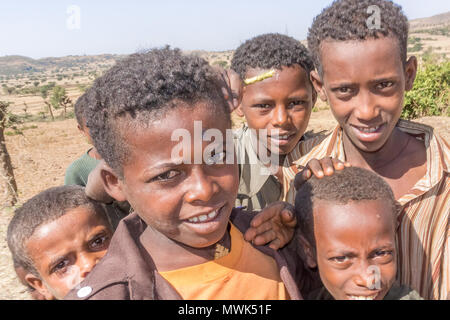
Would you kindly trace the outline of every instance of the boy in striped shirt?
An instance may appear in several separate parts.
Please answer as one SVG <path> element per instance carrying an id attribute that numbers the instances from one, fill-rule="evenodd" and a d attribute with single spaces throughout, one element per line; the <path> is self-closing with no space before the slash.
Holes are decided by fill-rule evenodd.
<path id="1" fill-rule="evenodd" d="M 306 173 L 295 176 L 312 158 L 332 157 L 372 171 L 383 177 L 392 189 L 395 197 L 402 207 L 397 216 L 398 280 L 416 290 L 426 299 L 446 299 L 450 290 L 449 233 L 450 194 L 449 161 L 450 152 L 448 143 L 434 133 L 431 127 L 400 119 L 404 102 L 404 92 L 412 89 L 417 69 L 417 59 L 413 57 L 407 58 L 408 21 L 399 6 L 385 0 L 337 0 L 316 17 L 308 34 L 308 46 L 313 56 L 316 70 L 311 72 L 311 79 L 320 98 L 328 102 L 339 125 L 324 139 L 316 139 L 300 143 L 288 157 L 299 160 L 292 166 L 284 170 L 285 185 L 289 186 L 285 192 L 285 199 L 293 204 L 295 192 L 294 185 L 300 185 Z"/>

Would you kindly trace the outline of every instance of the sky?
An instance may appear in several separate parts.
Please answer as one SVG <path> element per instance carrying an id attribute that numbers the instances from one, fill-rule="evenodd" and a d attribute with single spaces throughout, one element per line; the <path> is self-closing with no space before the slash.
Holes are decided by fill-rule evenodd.
<path id="1" fill-rule="evenodd" d="M 221 51 L 234 49 L 247 39 L 262 33 L 277 32 L 289 35 L 300 40 L 306 39 L 308 29 L 314 18 L 322 9 L 331 4 L 332 0 L 228 0 L 184 0 L 147 1 L 141 0 L 113 1 L 97 0 L 40 0 L 1 0 L 0 5 L 0 56 L 9 55 L 21 55 L 34 58 L 55 57 L 70 55 L 113 54 L 128 54 L 151 47 L 159 47 L 167 44 L 186 50 L 198 50 Z M 402 7 L 409 19 L 421 18 L 450 11 L 450 2 L 446 0 L 396 0 Z"/>

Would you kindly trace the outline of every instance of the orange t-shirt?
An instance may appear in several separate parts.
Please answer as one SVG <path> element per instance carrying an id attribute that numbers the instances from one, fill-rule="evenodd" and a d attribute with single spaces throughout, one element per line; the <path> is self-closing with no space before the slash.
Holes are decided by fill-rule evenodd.
<path id="1" fill-rule="evenodd" d="M 160 273 L 177 291 L 183 299 L 192 300 L 285 300 L 289 298 L 284 285 L 280 278 L 278 266 L 273 258 L 264 254 L 253 247 L 243 239 L 242 233 L 231 224 L 230 234 L 231 238 L 231 249 L 230 253 L 221 258 L 198 265 Z"/>

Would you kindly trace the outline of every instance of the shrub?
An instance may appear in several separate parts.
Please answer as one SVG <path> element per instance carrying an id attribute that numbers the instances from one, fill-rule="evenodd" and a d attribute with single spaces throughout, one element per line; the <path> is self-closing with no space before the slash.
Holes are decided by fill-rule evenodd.
<path id="1" fill-rule="evenodd" d="M 450 110 L 449 106 L 450 98 L 450 61 L 449 61 L 438 64 L 426 64 L 418 71 L 413 89 L 405 94 L 405 106 L 402 113 L 402 118 L 410 119 L 427 116 L 450 116 Z"/>

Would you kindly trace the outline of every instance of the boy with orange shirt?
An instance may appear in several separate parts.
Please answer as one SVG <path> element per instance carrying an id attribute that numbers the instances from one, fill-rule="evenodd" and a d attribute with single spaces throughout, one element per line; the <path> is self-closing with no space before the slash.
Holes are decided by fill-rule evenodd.
<path id="1" fill-rule="evenodd" d="M 243 231 L 248 226 L 245 212 L 233 209 L 239 182 L 236 161 L 225 162 L 226 154 L 234 152 L 225 144 L 207 152 L 205 141 L 187 141 L 190 152 L 173 153 L 179 144 L 173 138 L 174 131 L 179 130 L 194 138 L 200 120 L 202 136 L 211 129 L 225 137 L 231 123 L 228 106 L 223 96 L 217 75 L 203 59 L 166 48 L 133 55 L 121 61 L 96 81 L 93 87 L 99 100 L 87 112 L 88 124 L 94 144 L 106 163 L 100 174 L 107 193 L 118 201 L 128 200 L 135 212 L 122 220 L 113 237 L 108 253 L 81 285 L 81 290 L 73 290 L 66 298 L 71 299 L 301 299 L 292 271 L 293 266 L 288 266 L 284 257 L 280 253 L 267 248 L 256 249 L 244 240 Z"/>

